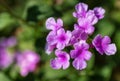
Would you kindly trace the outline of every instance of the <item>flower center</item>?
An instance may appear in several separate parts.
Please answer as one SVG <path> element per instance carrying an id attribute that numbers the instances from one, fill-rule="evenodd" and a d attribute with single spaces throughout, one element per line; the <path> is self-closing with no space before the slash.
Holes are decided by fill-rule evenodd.
<path id="1" fill-rule="evenodd" d="M 59 38 L 60 41 L 63 42 L 67 39 L 66 38 L 64 35 L 61 35 Z"/>

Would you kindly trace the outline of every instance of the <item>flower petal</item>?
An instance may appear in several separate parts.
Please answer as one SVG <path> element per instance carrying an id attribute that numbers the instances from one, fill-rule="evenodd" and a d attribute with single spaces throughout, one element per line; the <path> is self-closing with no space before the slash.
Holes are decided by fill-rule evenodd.
<path id="1" fill-rule="evenodd" d="M 58 18 L 60 19 L 57 19 L 57 23 L 61 28 L 63 26 L 63 22 L 62 19 Z"/>
<path id="2" fill-rule="evenodd" d="M 71 58 L 76 58 L 77 56 L 76 50 L 71 50 L 70 52 Z"/>
<path id="3" fill-rule="evenodd" d="M 84 60 L 76 58 L 73 62 L 72 64 L 74 68 L 76 68 L 78 70 L 82 70 L 86 68 L 87 66 L 87 64 Z"/>
<path id="4" fill-rule="evenodd" d="M 116 52 L 117 51 L 116 46 L 115 44 L 109 44 L 105 50 L 105 54 L 108 55 L 114 55 Z"/>
<path id="5" fill-rule="evenodd" d="M 55 41 L 56 35 L 57 34 L 53 31 L 51 31 L 48 35 L 46 39 L 49 44 L 52 45 L 56 44 L 56 39 Z"/>
<path id="6" fill-rule="evenodd" d="M 89 10 L 86 15 L 86 18 L 88 22 L 92 25 L 96 24 L 98 21 L 98 19 L 94 13 L 94 11 L 93 10 Z"/>
<path id="7" fill-rule="evenodd" d="M 57 43 L 56 47 L 60 50 L 63 49 L 64 49 L 65 45 L 66 44 L 61 43 Z"/>
<path id="8" fill-rule="evenodd" d="M 87 34 L 92 34 L 94 32 L 95 28 L 92 26 L 88 26 L 85 31 Z"/>
<path id="9" fill-rule="evenodd" d="M 89 51 L 84 51 L 84 56 L 85 60 L 90 60 L 92 56 L 92 53 Z"/>
<path id="10" fill-rule="evenodd" d="M 102 40 L 102 45 L 107 45 L 112 42 L 111 41 L 111 40 L 109 36 L 104 36 L 104 38 Z"/>
<path id="11" fill-rule="evenodd" d="M 65 30 L 62 28 L 61 28 L 57 31 L 57 35 L 60 35 L 65 34 Z"/>
<path id="12" fill-rule="evenodd" d="M 87 22 L 86 18 L 79 18 L 78 20 L 79 28 L 85 28 L 85 25 L 89 22 Z"/>
<path id="13" fill-rule="evenodd" d="M 76 11 L 80 13 L 85 12 L 87 11 L 88 7 L 88 5 L 84 3 L 78 3 L 75 7 Z"/>
<path id="14" fill-rule="evenodd" d="M 80 39 L 83 40 L 87 40 L 88 36 L 88 34 L 84 32 L 82 32 L 80 36 Z"/>
<path id="15" fill-rule="evenodd" d="M 63 65 L 63 69 L 67 69 L 68 68 L 70 64 L 69 61 L 65 62 Z"/>
<path id="16" fill-rule="evenodd" d="M 104 53 L 104 50 L 103 50 L 101 45 L 102 37 L 99 33 L 93 40 L 92 43 L 93 45 L 96 49 L 101 55 Z"/>
<path id="17" fill-rule="evenodd" d="M 55 20 L 53 17 L 51 17 L 47 19 L 46 22 L 46 28 L 49 30 L 54 30 L 55 28 L 56 21 Z"/>
<path id="18" fill-rule="evenodd" d="M 57 45 L 52 45 L 46 44 L 45 51 L 49 56 L 50 54 L 54 49 L 56 46 Z"/>
<path id="19" fill-rule="evenodd" d="M 62 67 L 61 64 L 56 60 L 58 59 L 51 59 L 50 64 L 53 69 L 60 69 Z"/>
<path id="20" fill-rule="evenodd" d="M 72 36 L 72 35 L 71 31 L 67 31 L 66 34 L 66 46 L 68 44 Z"/>
<path id="21" fill-rule="evenodd" d="M 102 19 L 104 16 L 105 10 L 101 7 L 96 7 L 95 9 L 94 7 L 94 12 L 96 16 L 98 19 Z"/>

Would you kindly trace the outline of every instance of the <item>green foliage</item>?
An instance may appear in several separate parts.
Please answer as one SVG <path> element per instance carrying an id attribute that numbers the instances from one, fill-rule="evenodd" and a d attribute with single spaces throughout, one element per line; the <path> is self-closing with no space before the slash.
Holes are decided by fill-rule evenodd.
<path id="1" fill-rule="evenodd" d="M 0 72 L 0 81 L 12 81 L 2 72 Z"/>
<path id="2" fill-rule="evenodd" d="M 10 25 L 14 24 L 15 22 L 14 18 L 12 17 L 11 16 L 11 15 L 5 12 L 1 13 L 0 14 L 0 30 L 4 29 L 4 28 L 9 26 Z"/>
<path id="3" fill-rule="evenodd" d="M 96 33 L 99 33 L 103 35 L 107 35 L 111 36 L 115 29 L 115 27 L 113 23 L 108 20 L 102 19 L 104 20 L 101 20 L 98 24 L 98 28 L 97 26 L 98 32 Z"/>

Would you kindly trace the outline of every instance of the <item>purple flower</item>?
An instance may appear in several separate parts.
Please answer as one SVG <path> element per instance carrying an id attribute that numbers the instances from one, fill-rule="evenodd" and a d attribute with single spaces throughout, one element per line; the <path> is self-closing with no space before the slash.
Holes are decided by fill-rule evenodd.
<path id="1" fill-rule="evenodd" d="M 7 41 L 7 43 L 8 47 L 12 47 L 16 45 L 17 43 L 17 41 L 15 37 L 9 37 Z"/>
<path id="2" fill-rule="evenodd" d="M 95 29 L 93 25 L 97 23 L 98 21 L 97 17 L 95 16 L 94 11 L 90 10 L 89 11 L 85 13 L 87 14 L 83 17 L 78 18 L 78 24 L 76 24 L 74 25 L 74 29 L 82 32 L 83 35 L 83 33 L 86 34 L 85 33 L 89 35 L 93 33 Z M 85 36 L 86 36 L 87 35 L 85 35 Z"/>
<path id="3" fill-rule="evenodd" d="M 7 39 L 3 37 L 1 38 L 0 39 L 0 47 L 7 47 L 6 41 Z"/>
<path id="4" fill-rule="evenodd" d="M 69 67 L 70 63 L 69 62 L 70 58 L 68 53 L 61 51 L 57 50 L 56 49 L 55 54 L 57 57 L 56 58 L 51 60 L 51 67 L 54 69 L 61 69 L 59 68 L 67 69 Z"/>
<path id="5" fill-rule="evenodd" d="M 57 31 L 56 42 L 57 42 L 56 46 L 58 49 L 62 49 L 66 46 L 67 46 L 69 42 L 72 35 L 70 31 L 67 31 L 65 34 L 65 30 L 62 28 Z"/>
<path id="6" fill-rule="evenodd" d="M 87 64 L 85 60 L 80 58 L 76 58 L 73 62 L 72 65 L 73 63 L 73 67 L 74 67 L 78 70 L 82 70 L 86 68 L 87 66 Z"/>
<path id="7" fill-rule="evenodd" d="M 75 6 L 76 12 L 73 12 L 73 16 L 77 18 L 84 17 L 85 16 L 88 9 L 88 5 L 84 3 L 79 3 Z"/>
<path id="8" fill-rule="evenodd" d="M 30 50 L 26 51 L 25 51 L 21 54 L 22 53 L 17 53 L 16 60 L 17 58 L 17 63 L 20 68 L 20 73 L 22 76 L 26 76 L 29 72 L 33 72 L 36 68 L 37 64 L 40 60 L 40 59 L 39 55 L 32 51 L 28 51 Z"/>
<path id="9" fill-rule="evenodd" d="M 85 69 L 87 65 L 86 62 L 88 59 L 89 61 L 92 55 L 90 51 L 87 49 L 89 49 L 89 45 L 84 41 L 80 41 L 79 43 L 74 44 L 74 50 L 71 50 L 70 52 L 71 58 L 75 59 L 74 60 L 72 64 L 73 64 L 73 68 L 74 67 L 78 70 L 80 70 Z"/>
<path id="10" fill-rule="evenodd" d="M 104 16 L 105 10 L 101 7 L 96 7 L 95 9 L 94 7 L 94 12 L 96 16 L 98 19 L 102 19 Z"/>
<path id="11" fill-rule="evenodd" d="M 6 49 L 5 48 L 1 48 L 0 46 L 0 69 L 7 68 L 13 61 L 12 56 L 10 56 L 10 55 Z"/>
<path id="12" fill-rule="evenodd" d="M 15 37 L 4 38 L 4 37 L 0 39 L 0 46 L 3 47 L 11 47 L 15 46 L 17 42 Z"/>
<path id="13" fill-rule="evenodd" d="M 59 17 L 59 20 L 58 18 L 56 22 L 55 19 L 52 17 L 51 17 L 47 19 L 46 22 L 46 27 L 48 30 L 52 30 L 55 31 L 62 27 L 63 26 L 63 22 Z"/>
<path id="14" fill-rule="evenodd" d="M 96 11 L 96 13 L 97 13 L 97 11 L 99 12 L 98 10 L 95 9 L 95 10 L 88 10 L 88 5 L 84 3 L 79 3 L 75 6 L 76 12 L 73 12 L 73 16 L 79 19 L 79 18 L 82 18 L 81 20 L 84 18 L 87 19 L 93 25 L 97 23 L 98 20 L 95 13 L 94 13 Z M 98 15 L 98 14 L 97 14 Z"/>
<path id="15" fill-rule="evenodd" d="M 87 40 L 88 36 L 88 34 L 78 28 L 74 29 L 72 32 L 72 36 L 70 42 L 71 46 L 72 45 L 80 41 L 81 40 Z"/>
<path id="16" fill-rule="evenodd" d="M 80 30 L 81 31 L 85 32 L 87 34 L 92 34 L 93 33 L 95 29 L 91 23 L 90 23 L 88 19 L 84 18 L 79 18 L 78 20 L 78 24 L 75 24 L 74 26 L 75 28 Z"/>
<path id="17" fill-rule="evenodd" d="M 89 10 L 86 14 L 85 17 L 82 17 L 78 18 L 78 24 L 76 24 L 74 25 L 74 29 L 78 29 L 82 31 L 83 31 L 88 34 L 92 34 L 93 33 L 95 28 L 92 26 L 98 22 L 98 21 L 97 17 L 95 15 L 93 10 Z"/>
<path id="18" fill-rule="evenodd" d="M 98 22 L 98 18 L 96 16 L 94 12 L 94 10 L 89 10 L 86 14 L 85 20 L 86 18 L 87 22 L 91 23 L 91 25 L 93 25 L 97 23 Z"/>
<path id="19" fill-rule="evenodd" d="M 47 54 L 49 54 L 55 50 L 55 55 L 57 56 L 56 58 L 51 60 L 51 67 L 54 69 L 58 69 L 62 68 L 65 69 L 69 67 L 69 61 L 70 59 L 69 54 L 60 50 L 65 50 L 63 49 L 67 46 L 73 46 L 74 48 L 74 50 L 70 50 L 70 55 L 73 60 L 72 64 L 75 69 L 80 70 L 85 69 L 87 66 L 87 61 L 92 57 L 92 53 L 89 50 L 90 47 L 91 49 L 95 47 L 97 51 L 101 54 L 106 53 L 106 55 L 111 55 L 115 54 L 116 50 L 116 48 L 115 44 L 110 44 L 111 42 L 110 38 L 107 36 L 103 37 L 100 35 L 96 36 L 90 45 L 86 43 L 86 41 L 90 42 L 86 39 L 88 39 L 90 35 L 92 35 L 95 29 L 94 25 L 98 22 L 98 20 L 102 19 L 104 16 L 105 10 L 101 7 L 97 7 L 92 10 L 88 10 L 88 5 L 84 3 L 78 3 L 75 7 L 76 12 L 73 12 L 73 16 L 78 19 L 76 24 L 74 24 L 74 30 L 72 32 L 68 31 L 65 32 L 64 28 L 62 28 L 63 26 L 63 21 L 61 19 L 57 19 L 57 21 L 52 17 L 48 18 L 46 22 L 46 28 L 49 30 L 51 30 L 46 39 L 47 42 L 46 47 L 45 49 Z"/>
<path id="20" fill-rule="evenodd" d="M 110 44 L 111 43 L 111 39 L 107 36 L 101 37 L 103 36 L 99 34 L 93 39 L 92 43 L 98 52 L 99 52 L 102 56 L 104 52 L 106 55 L 114 55 L 115 54 L 117 49 L 116 50 L 116 45 L 114 43 Z"/>
<path id="21" fill-rule="evenodd" d="M 51 49 L 50 47 L 52 46 L 52 47 L 56 46 L 56 48 L 61 49 L 62 49 L 66 46 L 67 46 L 69 42 L 72 35 L 70 31 L 64 32 L 66 31 L 62 28 L 58 29 L 60 30 L 57 30 L 56 34 L 54 31 L 51 31 L 48 35 L 46 39 L 48 44 L 47 45 L 47 50 L 48 48 Z"/>

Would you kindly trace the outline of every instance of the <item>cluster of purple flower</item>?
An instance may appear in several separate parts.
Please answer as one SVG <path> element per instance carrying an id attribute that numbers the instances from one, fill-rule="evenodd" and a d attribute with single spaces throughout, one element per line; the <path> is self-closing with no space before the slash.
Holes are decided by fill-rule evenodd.
<path id="1" fill-rule="evenodd" d="M 76 68 L 78 70 L 86 69 L 87 65 L 86 61 L 90 60 L 91 56 L 92 58 L 92 54 L 89 50 L 90 46 L 90 44 L 92 44 L 98 52 L 102 55 L 104 52 L 107 55 L 112 55 L 116 53 L 116 48 L 115 44 L 111 44 L 111 41 L 109 37 L 107 36 L 102 37 L 100 34 L 95 37 L 92 42 L 92 43 L 88 44 L 87 41 L 88 40 L 90 35 L 92 35 L 95 29 L 94 25 L 101 19 L 104 17 L 105 10 L 101 7 L 97 7 L 92 10 L 88 10 L 88 5 L 84 3 L 78 3 L 75 7 L 76 12 L 73 12 L 73 16 L 78 19 L 76 24 L 74 24 L 74 30 L 72 32 L 67 30 L 66 32 L 63 27 L 63 23 L 62 19 L 57 19 L 57 21 L 52 17 L 48 18 L 46 21 L 46 28 L 49 30 L 51 30 L 46 39 L 47 40 L 46 49 L 46 53 L 49 54 L 55 50 L 56 59 L 51 59 L 51 60 L 50 64 L 53 69 L 58 69 L 62 68 L 65 69 L 69 67 L 70 63 L 69 61 L 71 56 L 73 60 L 72 64 L 74 68 Z M 63 51 L 64 48 L 69 46 L 73 46 L 74 50 L 71 50 L 69 55 L 67 52 Z"/>
<path id="2" fill-rule="evenodd" d="M 10 47 L 12 47 L 16 45 L 16 41 L 15 37 L 11 37 L 9 38 L 0 38 L 0 69 L 7 68 L 13 61 L 13 56 L 9 53 L 7 49 Z"/>
<path id="3" fill-rule="evenodd" d="M 35 71 L 36 68 L 38 63 L 39 63 L 40 59 L 40 56 L 36 53 L 30 50 L 27 50 L 25 51 L 21 53 L 22 52 L 17 52 L 16 55 L 17 65 L 18 65 L 20 69 L 20 73 L 22 76 L 26 76 L 29 72 L 31 72 Z"/>
<path id="4" fill-rule="evenodd" d="M 2 69 L 6 68 L 10 65 L 15 61 L 15 65 L 17 65 L 18 66 L 20 70 L 20 74 L 23 76 L 25 76 L 30 72 L 36 71 L 34 70 L 36 69 L 38 62 L 39 64 L 40 58 L 40 56 L 36 53 L 30 50 L 25 51 L 23 52 L 19 52 L 13 53 L 11 54 L 8 50 L 8 48 L 15 46 L 17 43 L 16 38 L 15 37 L 12 37 L 8 38 L 1 38 L 0 41 L 0 69 Z"/>

